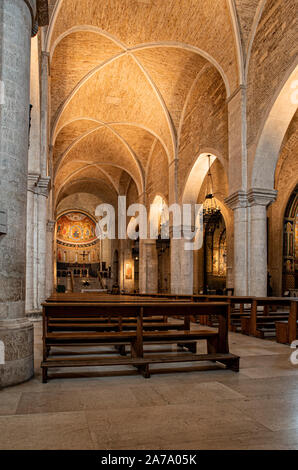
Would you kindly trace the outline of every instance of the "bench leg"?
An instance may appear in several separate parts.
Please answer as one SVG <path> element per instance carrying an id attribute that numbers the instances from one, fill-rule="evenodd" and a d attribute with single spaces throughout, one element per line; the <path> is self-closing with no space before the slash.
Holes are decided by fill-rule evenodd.
<path id="1" fill-rule="evenodd" d="M 146 365 L 136 366 L 138 367 L 138 371 L 142 374 L 145 379 L 150 378 L 149 364 L 144 364 Z"/>
<path id="2" fill-rule="evenodd" d="M 131 342 L 131 357 L 134 358 L 138 358 L 143 357 L 143 345 L 136 340 Z"/>
<path id="3" fill-rule="evenodd" d="M 126 350 L 125 345 L 115 345 L 115 348 L 121 356 L 126 356 Z"/>
<path id="4" fill-rule="evenodd" d="M 240 358 L 238 357 L 229 361 L 227 365 L 227 368 L 236 372 L 239 372 L 240 364 Z"/>
<path id="5" fill-rule="evenodd" d="M 265 337 L 264 332 L 262 331 L 256 330 L 256 337 L 262 339 L 266 338 Z"/>
<path id="6" fill-rule="evenodd" d="M 47 367 L 42 367 L 42 383 L 47 383 L 48 379 L 48 373 L 47 375 L 48 369 Z"/>
<path id="7" fill-rule="evenodd" d="M 218 338 L 216 337 L 211 337 L 207 339 L 207 353 L 210 354 L 217 353 L 218 351 Z"/>
<path id="8" fill-rule="evenodd" d="M 234 358 L 223 360 L 225 359 L 218 361 L 226 365 L 227 369 L 229 369 L 236 372 L 239 372 L 240 364 L 240 358 L 238 357 Z"/>

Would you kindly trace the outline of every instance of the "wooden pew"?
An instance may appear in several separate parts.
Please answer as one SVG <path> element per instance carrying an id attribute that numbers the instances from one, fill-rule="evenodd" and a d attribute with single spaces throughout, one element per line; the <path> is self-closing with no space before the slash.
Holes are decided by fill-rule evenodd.
<path id="1" fill-rule="evenodd" d="M 275 325 L 276 327 L 276 341 L 283 344 L 290 344 L 298 338 L 298 305 L 297 301 L 292 301 L 291 303 L 289 316 L 287 321 L 276 321 Z"/>
<path id="2" fill-rule="evenodd" d="M 290 310 L 292 302 L 296 303 L 298 299 L 283 297 L 266 297 L 262 298 L 254 298 L 253 301 L 250 315 L 244 315 L 241 320 L 241 331 L 243 334 L 252 335 L 260 338 L 264 338 L 266 333 L 275 334 L 275 325 L 277 321 L 281 321 L 288 320 Z M 287 308 L 289 312 L 277 312 L 277 307 Z M 264 307 L 261 312 L 260 307 Z M 272 310 L 270 313 L 270 306 Z"/>
<path id="3" fill-rule="evenodd" d="M 130 301 L 128 302 L 136 303 L 140 301 L 148 303 L 153 301 L 156 302 L 156 296 L 151 297 L 151 294 L 145 295 L 141 297 L 137 294 L 130 294 L 134 296 L 125 295 L 114 295 L 99 293 L 62 293 L 62 294 L 54 292 L 48 300 L 47 298 L 47 302 L 54 302 L 63 304 L 67 302 L 78 303 L 86 302 L 91 303 L 95 302 L 120 303 Z M 125 317 L 123 322 L 120 316 L 117 320 L 110 317 L 102 317 L 100 322 L 93 326 L 87 323 L 93 319 L 89 319 L 84 316 L 79 322 L 77 319 L 75 324 L 72 319 L 71 324 L 65 319 L 61 318 L 57 320 L 55 327 L 61 331 L 66 329 L 69 330 L 70 328 L 74 330 L 80 327 L 86 331 L 96 327 L 98 331 L 121 331 L 131 329 L 136 318 Z M 166 315 L 156 317 L 152 318 L 145 316 L 143 320 L 145 330 L 156 330 L 165 331 L 174 329 L 176 330 L 183 329 L 184 327 L 183 323 L 168 322 Z M 123 355 L 125 355 L 125 345 L 119 346 L 115 345 L 116 349 Z M 167 296 L 157 299 L 161 302 L 167 302 L 168 300 Z M 190 301 L 191 299 L 186 295 L 181 297 L 186 301 Z M 121 327 L 117 327 L 118 323 L 121 323 Z"/>
<path id="4" fill-rule="evenodd" d="M 251 309 L 251 307 L 254 296 L 239 296 L 221 295 L 199 294 L 190 295 L 170 294 L 127 294 L 133 297 L 150 299 L 159 298 L 157 299 L 185 300 L 203 302 L 228 302 L 229 306 L 229 330 L 235 332 L 241 329 L 241 317 L 248 313 L 245 309 L 245 305 L 249 305 Z M 202 315 L 198 318 L 201 325 L 207 325 L 212 326 L 211 316 Z M 235 307 L 239 305 L 239 310 Z M 197 319 L 192 319 L 195 321 Z"/>
<path id="5" fill-rule="evenodd" d="M 246 314 L 245 305 L 251 305 L 254 298 L 253 296 L 230 296 L 208 295 L 193 295 L 193 300 L 196 301 L 217 302 L 221 302 L 223 301 L 229 303 L 229 313 L 228 318 L 229 330 L 234 332 L 238 331 L 241 327 L 241 317 Z M 207 325 L 209 317 L 200 316 L 200 323 L 203 325 Z M 239 305 L 239 309 L 240 310 L 236 309 L 236 305 Z M 208 322 L 212 327 L 212 323 Z"/>
<path id="6" fill-rule="evenodd" d="M 93 303 L 58 303 L 50 302 L 43 304 L 43 360 L 41 365 L 43 372 L 43 382 L 48 381 L 48 368 L 122 365 L 134 365 L 145 377 L 149 377 L 149 364 L 156 363 L 205 361 L 207 360 L 220 362 L 235 371 L 239 371 L 239 357 L 229 353 L 228 338 L 228 303 L 159 302 Z M 97 331 L 95 326 L 94 331 L 57 331 L 53 328 L 49 328 L 50 324 L 62 317 L 76 320 L 86 316 L 97 321 L 95 323 L 108 316 L 117 318 L 134 317 L 136 328 L 126 331 Z M 144 328 L 144 318 L 160 316 L 160 308 L 170 317 L 178 315 L 184 317 L 184 330 L 168 331 L 149 331 Z M 211 315 L 218 315 L 219 321 L 218 331 L 204 330 L 190 330 L 190 315 L 199 315 L 206 312 Z M 158 354 L 152 355 L 144 354 L 144 348 L 145 344 L 181 344 L 187 347 L 192 353 L 172 355 Z M 95 352 L 89 353 L 90 357 L 84 356 L 90 346 L 115 345 L 119 348 L 123 345 L 130 345 L 131 351 L 130 357 L 104 357 Z M 50 354 L 50 349 L 54 347 L 73 348 L 74 346 L 82 349 L 84 353 L 74 357 L 59 356 Z M 207 340 L 207 355 L 194 354 L 196 342 L 202 339 Z"/>

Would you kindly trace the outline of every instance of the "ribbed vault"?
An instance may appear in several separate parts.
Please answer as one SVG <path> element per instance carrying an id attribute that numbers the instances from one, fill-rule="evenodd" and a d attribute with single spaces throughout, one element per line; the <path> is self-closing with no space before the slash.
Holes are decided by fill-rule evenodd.
<path id="1" fill-rule="evenodd" d="M 75 3 L 71 0 L 49 1 L 52 18 L 45 45 L 50 53 L 51 94 L 50 138 L 53 149 L 53 171 L 56 194 L 62 194 L 64 186 L 89 175 L 121 192 L 123 188 L 123 174 L 128 178 L 127 190 L 133 181 L 139 195 L 153 191 L 152 182 L 160 164 L 165 169 L 167 195 L 169 171 L 165 168 L 175 159 L 180 162 L 180 174 L 196 157 L 201 147 L 217 147 L 218 152 L 227 158 L 227 118 L 226 99 L 239 85 L 239 70 L 237 60 L 237 49 L 228 2 L 220 0 L 207 0 L 203 2 L 192 0 L 151 1 L 125 0 L 84 0 Z"/>

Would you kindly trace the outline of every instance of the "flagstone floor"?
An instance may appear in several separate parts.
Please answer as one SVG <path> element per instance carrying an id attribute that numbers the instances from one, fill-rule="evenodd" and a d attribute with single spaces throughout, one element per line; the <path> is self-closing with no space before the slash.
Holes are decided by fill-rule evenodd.
<path id="1" fill-rule="evenodd" d="M 0 391 L 0 449 L 162 449 L 298 449 L 298 365 L 292 365 L 289 359 L 292 349 L 269 340 L 262 340 L 234 333 L 230 334 L 230 351 L 241 356 L 239 373 L 226 370 L 196 370 L 193 366 L 190 372 L 181 370 L 172 372 L 169 368 L 161 373 L 157 369 L 161 367 L 152 368 L 152 377 L 147 380 L 132 371 L 125 374 L 121 368 L 113 368 L 113 372 L 102 368 L 99 377 L 54 379 L 42 385 L 40 368 L 41 354 L 41 323 L 37 321 L 35 325 L 35 377 L 29 382 Z"/>

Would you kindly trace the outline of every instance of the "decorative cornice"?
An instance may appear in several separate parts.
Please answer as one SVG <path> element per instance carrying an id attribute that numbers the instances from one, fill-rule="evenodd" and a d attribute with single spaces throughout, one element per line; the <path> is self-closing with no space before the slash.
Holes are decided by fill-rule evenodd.
<path id="1" fill-rule="evenodd" d="M 50 185 L 50 181 L 51 181 L 50 177 L 42 177 L 41 175 L 33 173 L 29 173 L 27 179 L 27 189 L 35 194 L 41 195 L 45 197 L 49 197 L 48 196 Z"/>
<path id="2" fill-rule="evenodd" d="M 35 187 L 38 182 L 40 174 L 30 173 L 27 176 L 27 189 L 32 191 L 34 187 Z"/>
<path id="3" fill-rule="evenodd" d="M 277 195 L 277 191 L 275 190 L 257 188 L 253 188 L 248 191 L 248 200 L 250 204 L 250 206 L 260 205 L 264 206 L 268 206 L 269 205 L 276 200 Z"/>
<path id="4" fill-rule="evenodd" d="M 277 195 L 277 191 L 268 189 L 256 188 L 251 188 L 248 192 L 244 191 L 238 191 L 229 196 L 224 200 L 225 204 L 233 210 L 240 208 L 250 207 L 256 205 L 267 206 L 276 200 Z"/>
<path id="5" fill-rule="evenodd" d="M 246 192 L 242 190 L 236 192 L 229 196 L 224 200 L 225 204 L 233 210 L 240 208 L 244 208 L 248 206 L 248 201 Z"/>
<path id="6" fill-rule="evenodd" d="M 37 182 L 38 193 L 46 197 L 48 197 L 48 193 L 50 188 L 50 184 L 51 180 L 50 177 L 40 177 L 38 183 Z"/>

